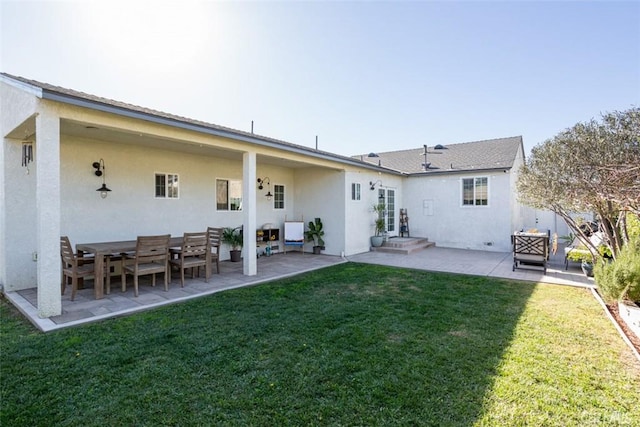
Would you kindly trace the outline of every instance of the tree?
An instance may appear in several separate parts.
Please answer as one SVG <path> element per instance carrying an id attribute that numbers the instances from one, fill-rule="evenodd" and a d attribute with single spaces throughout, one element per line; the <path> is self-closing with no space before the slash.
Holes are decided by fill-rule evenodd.
<path id="1" fill-rule="evenodd" d="M 604 114 L 601 121 L 593 120 L 577 124 L 535 147 L 519 175 L 517 186 L 520 202 L 538 209 L 549 209 L 562 217 L 574 233 L 582 237 L 589 246 L 589 241 L 572 213 L 579 212 L 593 212 L 599 220 L 606 242 L 615 258 L 621 247 L 629 240 L 626 225 L 627 214 L 640 216 L 640 108 L 634 108 L 624 111 Z M 593 255 L 597 254 L 597 248 L 591 247 Z"/>

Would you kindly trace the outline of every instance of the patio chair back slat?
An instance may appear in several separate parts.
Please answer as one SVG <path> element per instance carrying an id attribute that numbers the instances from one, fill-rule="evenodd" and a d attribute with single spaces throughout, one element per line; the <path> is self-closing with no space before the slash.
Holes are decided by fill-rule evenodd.
<path id="1" fill-rule="evenodd" d="M 80 257 L 75 251 L 67 236 L 60 236 L 60 250 L 62 266 L 61 277 L 61 294 L 64 294 L 66 288 L 67 278 L 71 280 L 72 291 L 71 300 L 74 301 L 77 292 L 79 279 L 94 275 L 94 268 L 93 259 L 85 259 Z"/>
<path id="2" fill-rule="evenodd" d="M 155 273 L 164 273 L 165 283 L 165 291 L 168 291 L 169 275 L 169 257 L 170 235 L 149 236 L 137 236 L 136 251 L 134 255 L 128 255 L 124 254 L 123 258 L 122 277 L 122 287 L 124 292 L 126 289 L 126 274 L 130 274 L 134 276 L 134 295 L 138 297 L 138 276 L 152 274 L 152 285 L 155 286 Z M 126 265 L 125 260 L 133 260 L 133 265 Z"/>
<path id="3" fill-rule="evenodd" d="M 178 251 L 172 250 L 178 254 L 178 259 L 170 259 L 170 264 L 180 270 L 181 276 L 181 287 L 184 287 L 184 270 L 188 268 L 192 268 L 192 277 L 194 268 L 204 267 L 206 282 L 209 280 L 211 268 L 211 255 L 210 242 L 208 232 L 198 232 L 194 233 L 184 233 L 183 243 Z"/>
<path id="4" fill-rule="evenodd" d="M 215 260 L 216 266 L 216 273 L 219 274 L 220 272 L 219 266 L 220 250 L 223 228 L 219 227 L 208 227 L 207 232 L 209 237 L 211 256 L 211 265 Z"/>

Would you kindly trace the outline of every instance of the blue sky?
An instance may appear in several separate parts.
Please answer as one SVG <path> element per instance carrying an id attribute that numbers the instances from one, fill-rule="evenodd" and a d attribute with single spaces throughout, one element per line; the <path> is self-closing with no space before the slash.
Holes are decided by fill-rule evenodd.
<path id="1" fill-rule="evenodd" d="M 0 1 L 1 46 L 0 71 L 249 132 L 253 119 L 255 133 L 314 148 L 317 134 L 320 149 L 345 155 L 387 151 L 521 135 L 527 150 L 580 121 L 586 121 L 608 111 L 623 110 L 640 105 L 640 2 L 548 2 L 476 2 L 324 2 L 98 1 Z"/>

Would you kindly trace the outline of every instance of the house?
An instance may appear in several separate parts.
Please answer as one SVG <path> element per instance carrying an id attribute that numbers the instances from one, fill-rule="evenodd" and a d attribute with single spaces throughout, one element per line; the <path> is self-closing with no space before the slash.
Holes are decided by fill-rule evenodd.
<path id="1" fill-rule="evenodd" d="M 508 251 L 509 234 L 527 222 L 515 198 L 514 184 L 524 157 L 521 137 L 429 148 L 424 156 L 419 149 L 377 154 L 380 157 L 348 157 L 124 103 L 6 74 L 0 74 L 0 129 L 3 139 L 0 161 L 0 284 L 6 292 L 38 287 L 38 315 L 48 317 L 61 313 L 59 236 L 68 235 L 72 243 L 129 240 L 139 235 L 166 234 L 178 235 L 215 226 L 257 230 L 270 223 L 282 231 L 285 220 L 311 220 L 318 216 L 324 221 L 326 254 L 340 256 L 369 251 L 374 218 L 371 208 L 381 197 L 387 206 L 389 236 L 397 235 L 399 208 L 408 208 L 411 235 L 427 237 L 443 246 Z M 256 254 L 256 239 L 244 238 L 243 274 L 255 276 L 257 269 Z M 228 258 L 228 251 L 222 251 L 222 258 Z"/>
<path id="2" fill-rule="evenodd" d="M 528 223 L 533 223 L 531 210 L 519 204 L 515 198 L 518 170 L 525 162 L 522 136 L 447 145 L 424 146 L 420 148 L 356 156 L 366 162 L 379 165 L 402 172 L 404 177 L 402 189 L 404 200 L 403 207 L 407 209 L 410 235 L 427 236 L 441 246 L 457 248 L 507 252 L 511 250 L 509 235 L 515 230 L 521 229 Z"/>

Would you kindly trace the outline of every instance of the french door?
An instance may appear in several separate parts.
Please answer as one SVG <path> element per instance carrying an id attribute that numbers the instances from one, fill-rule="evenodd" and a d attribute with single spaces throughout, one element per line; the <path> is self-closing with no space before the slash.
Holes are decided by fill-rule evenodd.
<path id="1" fill-rule="evenodd" d="M 387 188 L 378 188 L 378 201 L 385 203 L 385 221 L 386 229 L 388 236 L 397 236 L 396 219 L 395 189 Z"/>

